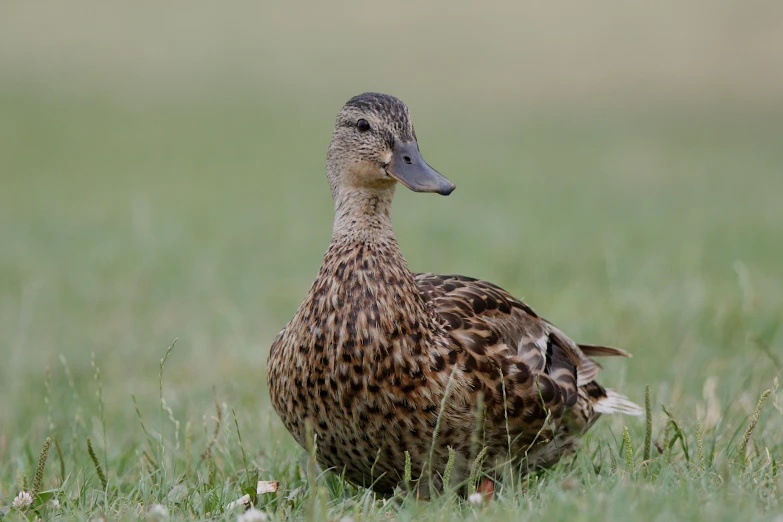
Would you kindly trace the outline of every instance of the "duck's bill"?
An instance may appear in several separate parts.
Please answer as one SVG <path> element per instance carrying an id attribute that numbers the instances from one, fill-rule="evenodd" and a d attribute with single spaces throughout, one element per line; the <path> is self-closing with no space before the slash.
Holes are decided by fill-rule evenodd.
<path id="1" fill-rule="evenodd" d="M 407 143 L 397 143 L 394 147 L 391 160 L 386 169 L 386 173 L 394 178 L 414 192 L 430 192 L 448 196 L 455 189 L 455 185 L 445 177 L 428 165 L 423 159 L 418 149 L 418 144 L 414 141 Z"/>

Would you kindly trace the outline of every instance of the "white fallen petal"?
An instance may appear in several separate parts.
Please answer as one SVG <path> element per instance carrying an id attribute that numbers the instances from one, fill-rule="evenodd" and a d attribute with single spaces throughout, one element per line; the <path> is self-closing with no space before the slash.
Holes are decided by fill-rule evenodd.
<path id="1" fill-rule="evenodd" d="M 225 508 L 227 510 L 231 510 L 238 506 L 248 506 L 250 503 L 250 496 L 251 495 L 247 494 L 236 500 L 229 503 Z"/>
<path id="2" fill-rule="evenodd" d="M 279 487 L 279 481 L 258 481 L 257 488 L 257 494 L 262 494 L 276 492 Z"/>

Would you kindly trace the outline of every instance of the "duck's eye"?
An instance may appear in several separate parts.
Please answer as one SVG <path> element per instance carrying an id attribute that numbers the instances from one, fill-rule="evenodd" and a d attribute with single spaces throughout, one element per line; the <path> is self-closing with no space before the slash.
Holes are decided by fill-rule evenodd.
<path id="1" fill-rule="evenodd" d="M 369 131 L 371 127 L 368 121 L 364 119 L 359 119 L 357 122 L 357 128 L 360 132 L 364 132 Z"/>

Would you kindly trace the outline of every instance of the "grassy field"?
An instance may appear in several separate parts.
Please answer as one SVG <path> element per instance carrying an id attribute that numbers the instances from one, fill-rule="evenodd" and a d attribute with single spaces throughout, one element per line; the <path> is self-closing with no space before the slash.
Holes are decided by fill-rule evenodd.
<path id="1" fill-rule="evenodd" d="M 162 503 L 173 518 L 235 520 L 238 512 L 224 508 L 260 480 L 278 480 L 281 488 L 255 500 L 271 519 L 352 520 L 506 520 L 783 520 L 783 375 L 783 108 L 777 98 L 783 77 L 761 50 L 783 41 L 764 16 L 739 20 L 755 39 L 722 54 L 724 33 L 709 32 L 733 16 L 729 1 L 692 26 L 687 18 L 671 22 L 672 34 L 698 42 L 668 60 L 640 43 L 662 37 L 663 13 L 652 19 L 650 33 L 627 43 L 645 61 L 608 53 L 610 37 L 594 41 L 583 27 L 539 62 L 529 50 L 510 70 L 504 66 L 518 48 L 543 42 L 546 29 L 557 30 L 560 11 L 545 10 L 539 20 L 519 22 L 532 31 L 516 38 L 507 25 L 478 20 L 468 40 L 454 38 L 478 13 L 464 5 L 439 32 L 448 41 L 430 44 L 427 28 L 439 15 L 428 11 L 406 40 L 355 49 L 347 33 L 370 12 L 358 10 L 324 28 L 313 22 L 296 25 L 293 11 L 257 20 L 263 30 L 253 37 L 255 8 L 248 4 L 231 17 L 204 8 L 179 20 L 170 48 L 165 45 L 166 25 L 149 18 L 153 4 L 120 15 L 95 7 L 96 26 L 87 26 L 69 11 L 44 17 L 26 4 L 0 20 L 0 165 L 0 519 L 161 518 L 152 506 Z M 312 468 L 269 405 L 265 368 L 269 345 L 306 293 L 330 239 L 332 209 L 323 164 L 334 116 L 346 98 L 368 89 L 386 90 L 409 101 L 424 157 L 458 185 L 449 198 L 398 191 L 394 227 L 411 269 L 465 274 L 488 279 L 517 294 L 576 339 L 618 345 L 635 354 L 630 361 L 607 361 L 600 381 L 642 403 L 650 387 L 653 448 L 644 460 L 645 419 L 604 417 L 588 436 L 583 451 L 548 472 L 506 480 L 488 505 L 473 505 L 449 494 L 425 504 L 409 498 L 387 503 Z M 52 440 L 35 505 L 24 512 L 10 507 L 16 494 L 33 489 L 39 455 L 48 436 Z M 563 76 L 556 65 L 569 50 L 594 61 Z M 368 81 L 364 65 L 389 55 L 391 63 Z M 743 440 L 763 391 L 770 390 L 747 444 Z M 622 32 L 600 17 L 582 14 L 582 24 Z M 456 68 L 460 58 L 478 64 L 474 74 Z M 301 34 L 301 48 L 270 47 L 276 39 L 292 46 Z M 212 20 L 226 39 L 202 30 Z M 367 40 L 373 30 L 360 26 L 354 36 Z M 146 39 L 129 44 L 143 26 Z M 627 426 L 632 448 L 622 439 Z"/>

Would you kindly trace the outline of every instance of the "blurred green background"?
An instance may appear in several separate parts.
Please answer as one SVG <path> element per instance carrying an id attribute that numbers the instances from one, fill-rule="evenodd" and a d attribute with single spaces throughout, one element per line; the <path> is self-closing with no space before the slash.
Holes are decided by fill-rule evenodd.
<path id="1" fill-rule="evenodd" d="M 250 445 L 282 441 L 268 450 L 295 453 L 295 446 L 268 404 L 265 367 L 269 346 L 306 293 L 330 239 L 332 208 L 323 166 L 334 117 L 347 98 L 369 89 L 397 95 L 410 105 L 424 158 L 458 185 L 449 198 L 398 191 L 393 222 L 412 270 L 462 273 L 489 280 L 510 290 L 578 340 L 619 345 L 636 355 L 631 361 L 607 361 L 602 380 L 640 401 L 649 382 L 659 402 L 676 402 L 690 415 L 707 412 L 704 383 L 711 379 L 724 403 L 751 410 L 760 391 L 770 386 L 783 356 L 783 261 L 783 3 L 763 0 L 632 3 L 606 0 L 587 3 L 504 2 L 284 3 L 234 2 L 3 2 L 0 11 L 0 457 L 15 440 L 44 438 L 50 423 L 68 431 L 74 422 L 90 433 L 96 413 L 91 353 L 100 368 L 110 439 L 124 445 L 140 438 L 130 394 L 154 412 L 160 357 L 174 337 L 180 339 L 166 367 L 165 395 L 177 414 L 198 424 L 211 407 L 212 389 L 241 412 Z M 44 375 L 48 366 L 53 396 L 49 410 L 44 401 Z M 75 379 L 75 400 L 61 359 L 65 360 Z M 11 463 L 0 476 L 14 477 Z"/>

